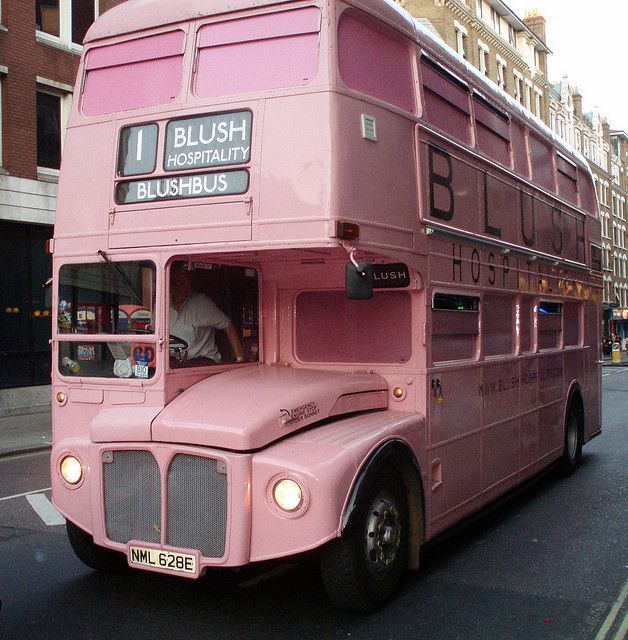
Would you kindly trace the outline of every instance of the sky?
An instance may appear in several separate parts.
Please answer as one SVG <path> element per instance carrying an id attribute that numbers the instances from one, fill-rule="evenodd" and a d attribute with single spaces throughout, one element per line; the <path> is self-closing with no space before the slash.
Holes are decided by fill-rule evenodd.
<path id="1" fill-rule="evenodd" d="M 505 0 L 505 4 L 521 18 L 525 17 L 526 10 L 536 9 L 545 17 L 547 30 L 546 43 L 553 53 L 549 56 L 548 63 L 549 80 L 554 84 L 567 74 L 570 84 L 578 87 L 583 97 L 583 111 L 588 112 L 598 107 L 602 116 L 607 118 L 612 130 L 623 130 L 628 132 L 628 78 L 625 73 L 627 60 L 626 55 L 628 40 L 628 0 L 515 0 Z"/>

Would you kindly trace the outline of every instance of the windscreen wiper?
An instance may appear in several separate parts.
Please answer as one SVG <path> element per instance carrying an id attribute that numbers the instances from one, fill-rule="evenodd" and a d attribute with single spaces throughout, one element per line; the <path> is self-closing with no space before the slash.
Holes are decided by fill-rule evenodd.
<path id="1" fill-rule="evenodd" d="M 103 258 L 108 265 L 114 269 L 126 285 L 128 289 L 134 298 L 138 305 L 142 306 L 143 302 L 141 297 L 134 288 L 132 283 L 125 272 L 121 269 L 117 263 L 111 261 L 104 251 L 98 249 L 98 254 Z"/>

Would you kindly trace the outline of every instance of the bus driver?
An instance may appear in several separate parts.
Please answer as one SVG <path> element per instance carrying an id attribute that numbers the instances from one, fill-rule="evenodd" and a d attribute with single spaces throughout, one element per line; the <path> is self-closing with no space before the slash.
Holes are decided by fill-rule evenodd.
<path id="1" fill-rule="evenodd" d="M 170 275 L 170 296 L 169 333 L 175 338 L 180 338 L 188 344 L 186 362 L 187 366 L 199 366 L 222 363 L 222 357 L 216 344 L 215 336 L 216 330 L 222 330 L 226 333 L 235 357 L 235 361 L 239 363 L 244 361 L 244 349 L 237 330 L 230 320 L 207 295 L 192 290 L 190 273 L 182 262 L 173 263 Z"/>

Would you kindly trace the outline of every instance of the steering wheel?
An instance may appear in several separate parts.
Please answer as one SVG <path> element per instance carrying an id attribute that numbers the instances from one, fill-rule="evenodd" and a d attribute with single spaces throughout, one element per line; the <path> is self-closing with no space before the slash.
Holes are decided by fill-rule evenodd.
<path id="1" fill-rule="evenodd" d="M 189 345 L 187 341 L 175 335 L 171 334 L 169 336 L 169 350 L 172 355 L 181 363 L 185 359 Z"/>

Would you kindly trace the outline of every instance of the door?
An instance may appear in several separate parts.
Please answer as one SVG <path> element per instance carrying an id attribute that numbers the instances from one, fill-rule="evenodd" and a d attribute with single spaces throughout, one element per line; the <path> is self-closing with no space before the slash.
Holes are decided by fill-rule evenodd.
<path id="1" fill-rule="evenodd" d="M 52 227 L 46 226 L 0 222 L 0 388 L 50 384 L 50 357 L 51 313 L 50 290 L 43 287 L 51 272 L 51 260 L 45 249 L 46 240 L 52 236 Z"/>

